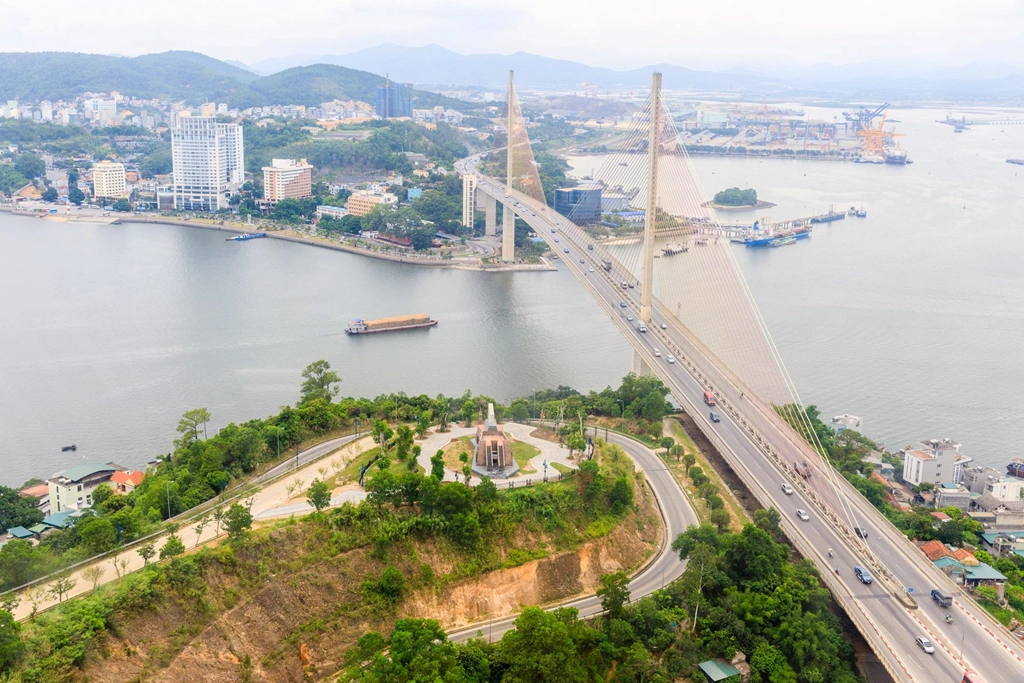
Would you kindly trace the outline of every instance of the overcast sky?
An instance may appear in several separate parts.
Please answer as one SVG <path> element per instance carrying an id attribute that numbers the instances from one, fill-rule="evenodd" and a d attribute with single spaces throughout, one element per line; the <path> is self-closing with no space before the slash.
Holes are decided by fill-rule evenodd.
<path id="1" fill-rule="evenodd" d="M 614 68 L 632 68 L 660 62 L 702 68 L 741 66 L 769 71 L 771 65 L 843 64 L 882 59 L 900 63 L 959 65 L 980 61 L 1000 61 L 1024 67 L 1024 0 L 699 0 L 587 0 L 363 0 L 171 0 L 167 2 L 50 0 L 36 2 L 0 1 L 0 51 L 54 50 L 133 55 L 174 49 L 195 50 L 215 57 L 253 63 L 263 59 L 301 54 L 342 54 L 387 42 L 413 46 L 435 43 L 461 53 L 524 51 Z"/>

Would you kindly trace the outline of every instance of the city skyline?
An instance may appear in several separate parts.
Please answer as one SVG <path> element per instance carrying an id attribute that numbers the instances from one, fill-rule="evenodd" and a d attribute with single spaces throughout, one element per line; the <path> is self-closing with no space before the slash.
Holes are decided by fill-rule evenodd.
<path id="1" fill-rule="evenodd" d="M 1024 8 L 1019 3 L 1001 0 L 965 10 L 961 3 L 912 0 L 894 4 L 875 0 L 828 10 L 809 0 L 794 0 L 780 6 L 740 0 L 724 3 L 681 3 L 669 6 L 649 0 L 631 4 L 629 13 L 610 3 L 591 4 L 585 13 L 572 3 L 523 0 L 513 5 L 470 0 L 448 2 L 401 0 L 382 6 L 349 2 L 330 4 L 317 0 L 297 0 L 283 17 L 265 0 L 241 3 L 236 0 L 212 5 L 194 0 L 181 0 L 173 13 L 158 16 L 122 2 L 89 8 L 71 3 L 6 8 L 7 20 L 0 28 L 0 42 L 6 51 L 74 51 L 107 54 L 135 55 L 174 49 L 193 50 L 222 59 L 251 63 L 300 55 L 345 54 L 386 43 L 414 46 L 436 43 L 461 54 L 526 52 L 616 69 L 631 69 L 661 62 L 700 69 L 748 68 L 770 72 L 824 64 L 891 63 L 894 70 L 998 62 L 1024 69 L 1024 50 L 1016 40 L 1024 27 Z M 207 19 L 198 25 L 188 19 L 198 13 Z M 273 31 L 268 31 L 266 17 L 273 15 Z"/>

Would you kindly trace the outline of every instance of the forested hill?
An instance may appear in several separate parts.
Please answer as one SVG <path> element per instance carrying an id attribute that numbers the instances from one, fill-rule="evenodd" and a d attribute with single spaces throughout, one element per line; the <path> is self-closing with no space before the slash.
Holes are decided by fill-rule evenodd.
<path id="1" fill-rule="evenodd" d="M 292 68 L 272 75 L 256 79 L 234 92 L 228 99 L 230 106 L 241 108 L 268 105 L 303 104 L 309 106 L 317 106 L 321 103 L 333 100 L 354 100 L 371 103 L 375 102 L 377 87 L 384 84 L 384 78 L 373 73 L 327 64 L 317 64 L 309 66 Z M 429 92 L 414 90 L 413 106 L 417 108 L 427 108 L 439 105 L 459 108 L 467 103 Z"/>
<path id="2" fill-rule="evenodd" d="M 155 98 L 180 99 L 200 102 L 225 98 L 246 83 L 259 78 L 256 74 L 198 53 L 173 51 L 131 58 L 67 52 L 0 53 L 0 99 L 39 100 L 68 100 L 87 92 L 108 92 L 114 90 L 140 98 Z"/>
<path id="3" fill-rule="evenodd" d="M 337 66 L 321 64 L 295 68 L 263 78 L 249 71 L 195 52 L 172 51 L 131 58 L 78 53 L 45 52 L 35 53 L 0 53 L 0 100 L 69 100 L 84 93 L 117 91 L 133 97 L 162 99 L 196 104 L 208 101 L 224 101 L 241 108 L 277 104 L 304 104 L 309 106 L 336 99 L 375 102 L 375 87 L 384 83 L 384 78 L 375 74 Z M 414 106 L 426 108 L 438 105 L 460 107 L 466 103 L 423 91 L 414 91 Z"/>

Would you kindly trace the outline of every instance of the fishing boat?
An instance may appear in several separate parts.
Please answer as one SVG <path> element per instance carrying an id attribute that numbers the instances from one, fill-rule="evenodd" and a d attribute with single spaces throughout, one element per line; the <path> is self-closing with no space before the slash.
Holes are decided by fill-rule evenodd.
<path id="1" fill-rule="evenodd" d="M 1010 461 L 1006 466 L 1007 472 L 1012 476 L 1024 478 L 1024 458 L 1014 457 Z"/>
<path id="2" fill-rule="evenodd" d="M 62 452 L 72 451 L 76 451 L 77 449 L 77 445 L 75 444 L 70 444 L 72 445 L 64 446 L 61 448 Z"/>

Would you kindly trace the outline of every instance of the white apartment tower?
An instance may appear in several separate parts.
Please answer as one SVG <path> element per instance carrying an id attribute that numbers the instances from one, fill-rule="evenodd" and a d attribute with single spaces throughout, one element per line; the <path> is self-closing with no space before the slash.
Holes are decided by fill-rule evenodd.
<path id="1" fill-rule="evenodd" d="M 94 188 L 94 196 L 108 198 L 123 198 L 126 194 L 126 172 L 123 164 L 104 160 L 95 164 L 91 169 Z"/>
<path id="2" fill-rule="evenodd" d="M 179 114 L 175 126 L 172 130 L 172 153 L 174 200 L 176 210 L 212 212 L 228 208 L 229 195 L 244 182 L 244 159 L 242 126 L 235 124 L 220 124 L 212 117 L 187 116 Z"/>

